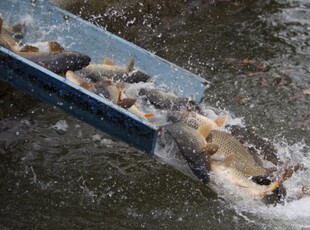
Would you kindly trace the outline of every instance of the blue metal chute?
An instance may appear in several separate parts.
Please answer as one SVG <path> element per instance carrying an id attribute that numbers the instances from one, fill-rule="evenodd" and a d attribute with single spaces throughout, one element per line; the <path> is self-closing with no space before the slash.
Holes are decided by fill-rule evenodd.
<path id="1" fill-rule="evenodd" d="M 60 43 L 69 50 L 79 51 L 90 56 L 93 63 L 101 63 L 104 57 L 111 57 L 116 64 L 125 65 L 132 56 L 135 60 L 135 67 L 146 74 L 154 77 L 156 85 L 165 87 L 172 90 L 179 96 L 194 96 L 198 102 L 203 98 L 205 90 L 208 85 L 207 81 L 147 51 L 139 47 L 69 13 L 44 0 L 30 1 L 7 0 L 0 3 L 0 12 L 6 24 L 12 24 L 23 21 L 24 18 L 31 18 L 31 22 L 27 28 L 27 39 L 23 40 L 23 43 L 53 40 Z M 139 149 L 151 154 L 154 152 L 158 131 L 153 125 L 144 120 L 117 106 L 109 101 L 71 83 L 60 76 L 26 59 L 15 54 L 4 48 L 0 47 L 0 78 L 17 88 L 21 89 L 42 100 L 58 107 L 68 113 L 90 124 L 100 130 Z"/>

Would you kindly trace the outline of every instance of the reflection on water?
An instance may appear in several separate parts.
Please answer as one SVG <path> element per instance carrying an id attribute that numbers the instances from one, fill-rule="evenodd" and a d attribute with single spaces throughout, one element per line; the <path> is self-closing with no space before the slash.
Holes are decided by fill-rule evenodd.
<path id="1" fill-rule="evenodd" d="M 22 110 L 23 115 L 16 116 L 19 111 L 9 109 L 15 101 L 10 97 L 1 95 L 1 111 L 10 111 L 10 116 L 0 121 L 0 195 L 1 199 L 0 218 L 0 227 L 11 229 L 53 228 L 68 229 L 102 228 L 113 229 L 144 228 L 153 229 L 202 228 L 213 229 L 224 228 L 255 229 L 282 229 L 289 226 L 296 229 L 310 226 L 308 210 L 310 202 L 308 198 L 279 207 L 252 206 L 245 202 L 237 204 L 225 200 L 225 192 L 217 194 L 209 188 L 175 170 L 170 166 L 148 157 L 131 148 L 58 111 L 36 102 Z M 258 133 L 276 143 L 281 159 L 302 163 L 302 170 L 285 183 L 292 194 L 304 184 L 309 185 L 310 110 L 309 79 L 310 4 L 305 0 L 280 0 L 276 1 L 219 2 L 214 4 L 203 1 L 186 1 L 171 3 L 167 1 L 153 1 L 149 3 L 134 1 L 126 6 L 116 2 L 106 5 L 93 7 L 90 0 L 81 8 L 67 3 L 68 8 L 96 23 L 173 62 L 207 78 L 213 83 L 206 96 L 205 102 L 217 108 L 223 109 L 243 119 L 244 124 L 256 127 Z"/>

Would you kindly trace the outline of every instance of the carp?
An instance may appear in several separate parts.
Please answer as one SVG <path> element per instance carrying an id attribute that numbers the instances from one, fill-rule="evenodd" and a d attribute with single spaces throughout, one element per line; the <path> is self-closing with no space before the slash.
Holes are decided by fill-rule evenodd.
<path id="1" fill-rule="evenodd" d="M 90 63 L 91 59 L 90 57 L 81 53 L 77 52 L 70 51 L 66 51 L 59 43 L 52 41 L 47 42 L 48 46 L 48 52 L 41 52 L 39 48 L 35 46 L 31 45 L 24 45 L 17 43 L 10 33 L 3 25 L 3 20 L 4 19 L 0 18 L 0 45 L 9 50 L 35 63 L 40 65 L 49 70 L 58 74 L 64 74 L 68 70 L 78 70 L 86 66 Z"/>
<path id="2" fill-rule="evenodd" d="M 282 201 L 286 194 L 286 192 L 282 184 L 286 180 L 291 177 L 294 171 L 292 167 L 286 167 L 277 179 L 271 180 L 271 176 L 276 170 L 273 168 L 264 168 L 247 150 L 239 141 L 230 134 L 219 130 L 213 130 L 210 123 L 202 125 L 196 129 L 182 122 L 172 124 L 161 127 L 171 135 L 179 148 L 181 153 L 188 163 L 193 172 L 198 178 L 206 183 L 209 181 L 209 176 L 211 172 L 217 178 L 226 179 L 227 182 L 242 188 L 249 194 L 262 199 L 266 203 L 278 203 Z"/>
<path id="3" fill-rule="evenodd" d="M 276 168 L 266 168 L 262 166 L 262 162 L 251 154 L 246 147 L 241 144 L 234 136 L 226 132 L 218 130 L 211 130 L 207 136 L 206 141 L 215 145 L 219 148 L 218 149 L 211 159 L 211 171 L 218 177 L 225 178 L 233 184 L 243 188 L 250 194 L 261 198 L 267 200 L 266 197 L 271 201 L 271 195 L 275 200 L 272 202 L 281 202 L 286 194 L 284 187 L 282 185 L 283 182 L 292 176 L 293 172 L 299 168 L 295 166 L 291 167 L 285 166 L 284 171 L 273 181 L 271 180 L 272 174 L 276 172 Z M 209 158 L 211 156 L 205 156 Z"/>
<path id="4" fill-rule="evenodd" d="M 95 82 L 100 81 L 104 78 L 110 79 L 114 81 L 115 82 L 125 82 L 129 83 L 146 82 L 151 80 L 150 76 L 140 71 L 134 69 L 134 60 L 135 59 L 131 58 L 129 64 L 126 66 L 121 66 L 115 65 L 111 59 L 109 58 L 104 58 L 102 63 L 100 64 L 90 64 L 81 70 L 77 72 L 77 74 L 86 78 L 88 78 Z"/>
<path id="5" fill-rule="evenodd" d="M 179 110 L 183 109 L 190 110 L 200 110 L 199 104 L 192 98 L 190 97 L 177 97 L 174 93 L 170 92 L 165 92 L 165 91 L 154 88 L 141 88 L 139 92 L 139 95 L 143 96 L 152 104 L 157 108 L 160 109 Z"/>
<path id="6" fill-rule="evenodd" d="M 205 156 L 210 156 L 216 152 L 217 148 L 214 148 L 214 144 L 208 144 L 206 141 L 206 136 L 211 128 L 210 124 L 203 125 L 197 129 L 192 128 L 185 124 L 180 122 L 180 123 L 166 125 L 161 127 L 162 130 L 168 132 L 174 140 L 178 147 L 182 155 L 186 160 L 192 172 L 196 175 L 198 179 L 207 184 L 209 182 L 210 162 Z"/>
<path id="7" fill-rule="evenodd" d="M 88 82 L 78 75 L 72 71 L 67 71 L 66 75 L 66 79 L 67 79 L 80 86 L 101 96 L 108 99 L 115 104 L 116 104 L 126 109 L 132 113 L 142 118 L 147 120 L 147 118 L 153 116 L 153 114 L 151 113 L 143 113 L 137 106 L 136 99 L 132 98 L 128 98 L 124 92 L 124 84 L 115 84 L 112 80 L 106 79 L 104 79 L 96 83 Z"/>
<path id="8" fill-rule="evenodd" d="M 198 127 L 202 126 L 202 125 L 210 123 L 212 127 L 212 129 L 221 129 L 225 124 L 228 118 L 227 115 L 221 115 L 217 117 L 217 118 L 213 120 L 207 117 L 192 111 L 168 111 L 167 116 L 167 120 L 173 122 L 173 123 L 182 122 L 188 125 L 193 128 L 198 129 Z"/>

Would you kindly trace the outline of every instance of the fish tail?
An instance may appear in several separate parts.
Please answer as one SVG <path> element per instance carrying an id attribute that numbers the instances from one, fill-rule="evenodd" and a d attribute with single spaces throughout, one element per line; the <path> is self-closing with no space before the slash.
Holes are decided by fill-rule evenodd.
<path id="1" fill-rule="evenodd" d="M 272 183 L 268 186 L 269 188 L 266 192 L 265 196 L 266 195 L 269 193 L 273 192 L 285 181 L 291 177 L 293 173 L 291 167 L 287 167 L 289 168 L 286 168 L 284 172 L 280 178 L 276 181 Z"/>
<path id="2" fill-rule="evenodd" d="M 127 72 L 131 72 L 134 68 L 134 60 L 133 56 L 130 60 L 130 61 L 127 67 Z"/>

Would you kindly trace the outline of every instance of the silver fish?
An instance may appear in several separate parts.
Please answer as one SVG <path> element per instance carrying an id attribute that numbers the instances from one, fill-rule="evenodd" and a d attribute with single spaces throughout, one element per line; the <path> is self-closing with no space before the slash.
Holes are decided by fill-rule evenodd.
<path id="1" fill-rule="evenodd" d="M 193 98 L 187 97 L 178 97 L 174 94 L 170 92 L 165 92 L 165 91 L 154 88 L 143 88 L 139 90 L 139 95 L 143 96 L 152 104 L 156 107 L 160 109 L 179 110 L 185 109 L 188 110 L 200 110 L 200 108 L 198 104 Z"/>

